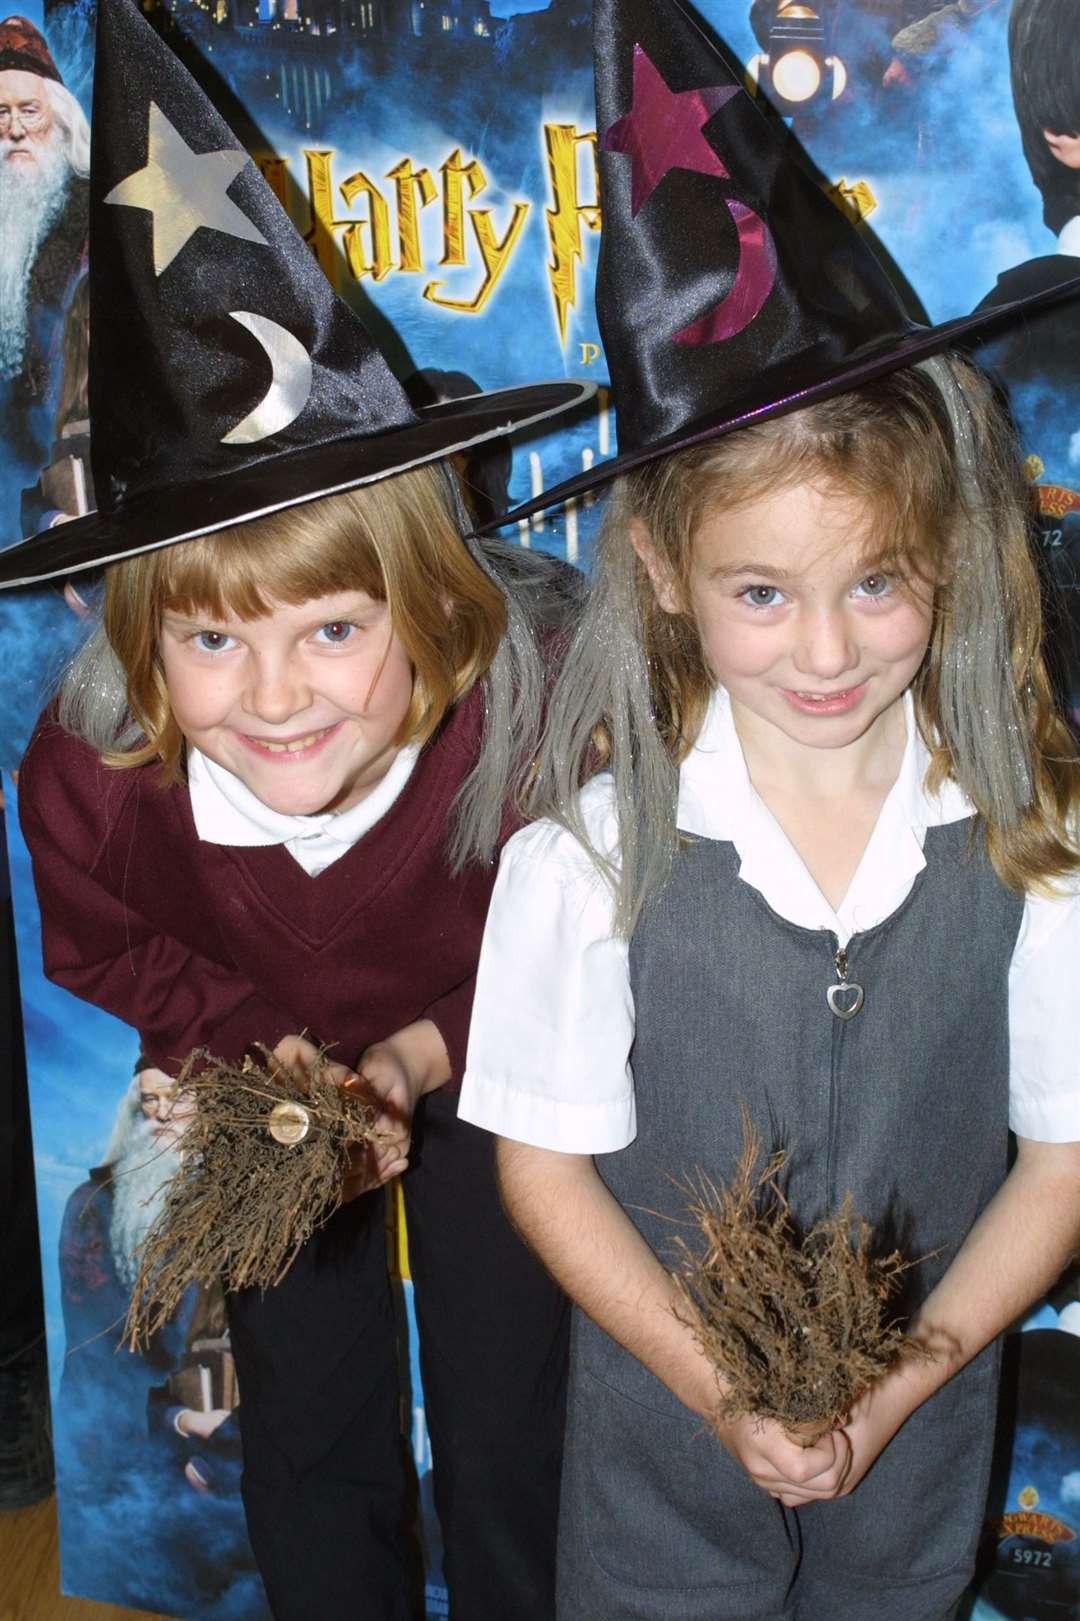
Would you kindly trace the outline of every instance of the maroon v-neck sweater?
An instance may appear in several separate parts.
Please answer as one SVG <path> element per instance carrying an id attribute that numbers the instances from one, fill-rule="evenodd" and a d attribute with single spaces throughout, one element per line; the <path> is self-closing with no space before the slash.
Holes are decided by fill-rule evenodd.
<path id="1" fill-rule="evenodd" d="M 65 734 L 48 713 L 38 724 L 21 767 L 18 798 L 40 906 L 47 976 L 136 1028 L 149 1059 L 169 1073 L 198 1045 L 236 1061 L 255 1040 L 271 1047 L 285 1034 L 307 1032 L 351 1066 L 369 1044 L 424 1016 L 433 1019 L 444 1037 L 456 1082 L 463 1068 L 476 962 L 495 869 L 473 866 L 457 879 L 448 872 L 446 845 L 452 803 L 477 754 L 483 698 L 475 689 L 422 751 L 406 786 L 386 815 L 345 855 L 313 879 L 283 847 L 238 848 L 203 843 L 196 834 L 186 784 L 160 788 L 156 766 L 117 771 L 103 766 L 89 747 Z"/>

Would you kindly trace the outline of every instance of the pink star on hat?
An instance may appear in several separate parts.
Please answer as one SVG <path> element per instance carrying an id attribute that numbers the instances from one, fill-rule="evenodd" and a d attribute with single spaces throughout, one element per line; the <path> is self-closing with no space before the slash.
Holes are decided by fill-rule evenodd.
<path id="1" fill-rule="evenodd" d="M 606 150 L 625 153 L 632 158 L 632 216 L 636 214 L 666 174 L 675 167 L 729 179 L 729 171 L 702 133 L 706 123 L 738 93 L 738 86 L 709 87 L 674 93 L 639 43 L 633 52 L 633 93 L 631 110 L 607 129 L 601 143 Z"/>

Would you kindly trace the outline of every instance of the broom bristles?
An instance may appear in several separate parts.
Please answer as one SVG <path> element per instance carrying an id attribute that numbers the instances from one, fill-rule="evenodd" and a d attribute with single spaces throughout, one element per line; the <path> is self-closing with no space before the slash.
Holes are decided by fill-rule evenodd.
<path id="1" fill-rule="evenodd" d="M 124 1338 L 134 1351 L 174 1315 L 190 1285 L 219 1279 L 227 1292 L 248 1286 L 271 1287 L 283 1277 L 303 1244 L 340 1206 L 350 1148 L 376 1140 L 374 1106 L 328 1078 L 325 1051 L 301 1080 L 264 1048 L 264 1065 L 247 1060 L 239 1068 L 200 1049 L 190 1055 L 178 1078 L 177 1095 L 191 1098 L 195 1111 L 182 1137 L 180 1166 L 166 1184 L 163 1206 L 139 1246 L 139 1269 L 125 1321 Z M 304 1140 L 290 1144 L 276 1140 L 267 1128 L 271 1113 L 279 1104 L 301 1105 L 311 1120 Z"/>
<path id="2" fill-rule="evenodd" d="M 837 1211 L 798 1233 L 781 1182 L 787 1156 L 782 1150 L 771 1154 L 760 1169 L 761 1142 L 743 1106 L 743 1148 L 730 1184 L 717 1187 L 703 1172 L 682 1185 L 696 1239 L 677 1238 L 673 1275 L 680 1295 L 679 1317 L 688 1324 L 715 1368 L 723 1391 L 714 1416 L 718 1427 L 747 1416 L 776 1422 L 806 1443 L 846 1421 L 857 1398 L 903 1356 L 928 1354 L 887 1316 L 886 1305 L 911 1264 L 898 1251 L 875 1257 L 871 1227 L 855 1213 L 849 1193 Z"/>

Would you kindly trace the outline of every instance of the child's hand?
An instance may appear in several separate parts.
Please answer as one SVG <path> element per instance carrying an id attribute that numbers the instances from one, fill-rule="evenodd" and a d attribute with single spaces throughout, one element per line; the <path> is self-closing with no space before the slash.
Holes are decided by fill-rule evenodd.
<path id="1" fill-rule="evenodd" d="M 374 1145 L 353 1150 L 353 1168 L 346 1178 L 344 1196 L 346 1202 L 368 1188 L 389 1180 L 406 1170 L 411 1142 L 412 1117 L 419 1098 L 450 1079 L 450 1062 L 441 1034 L 432 1020 L 420 1020 L 366 1049 L 357 1066 L 357 1075 L 345 1083 L 366 1097 L 378 1110 L 375 1128 L 380 1138 Z"/>
<path id="2" fill-rule="evenodd" d="M 343 1200 L 347 1202 L 367 1190 L 379 1186 L 404 1170 L 407 1162 L 408 1134 L 406 1130 L 402 1149 L 400 1130 L 391 1130 L 381 1114 L 375 1128 L 387 1135 L 376 1144 L 358 1146 L 351 1151 L 351 1167 L 345 1178 Z M 304 1036 L 296 1035 L 282 1038 L 274 1049 L 273 1056 L 302 1080 L 310 1073 L 319 1057 L 319 1049 Z M 342 1064 L 324 1059 L 321 1072 L 324 1078 L 359 1092 L 381 1108 L 383 1094 L 367 1078 Z M 411 1120 L 411 1106 L 407 1113 Z"/>
<path id="3" fill-rule="evenodd" d="M 843 1491 L 852 1465 L 852 1447 L 845 1430 L 832 1430 L 811 1446 L 804 1447 L 777 1424 L 748 1417 L 726 1425 L 720 1437 L 728 1450 L 744 1468 L 755 1483 L 787 1507 L 796 1508 L 807 1502 L 835 1497 Z"/>
<path id="4" fill-rule="evenodd" d="M 846 1495 L 855 1489 L 879 1455 L 918 1404 L 918 1393 L 912 1388 L 920 1370 L 916 1368 L 912 1373 L 902 1367 L 891 1372 L 864 1393 L 855 1404 L 844 1430 L 851 1448 L 851 1467 L 842 1487 L 841 1494 Z"/>
<path id="5" fill-rule="evenodd" d="M 407 1168 L 413 1110 L 420 1093 L 412 1072 L 391 1038 L 366 1049 L 357 1066 L 357 1074 L 348 1081 L 348 1087 L 362 1096 L 378 1110 L 374 1126 L 379 1138 L 375 1143 L 357 1146 L 351 1150 L 352 1165 L 344 1181 L 344 1198 L 346 1202 L 402 1173 Z"/>

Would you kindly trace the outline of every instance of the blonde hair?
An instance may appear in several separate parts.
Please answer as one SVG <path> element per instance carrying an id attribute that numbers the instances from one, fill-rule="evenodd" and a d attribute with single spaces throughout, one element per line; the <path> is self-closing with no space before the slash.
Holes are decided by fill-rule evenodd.
<path id="1" fill-rule="evenodd" d="M 664 880 L 676 843 L 677 768 L 698 737 L 714 682 L 691 614 L 662 610 L 630 538 L 633 523 L 643 524 L 654 555 L 685 602 L 695 534 L 709 512 L 736 509 L 780 488 L 810 481 L 855 501 L 874 518 L 874 564 L 933 588 L 931 645 L 912 689 L 918 723 L 930 751 L 929 791 L 951 778 L 965 791 L 979 815 L 991 861 L 1005 884 L 1017 890 L 1045 887 L 1080 864 L 1069 821 L 1080 799 L 1080 769 L 1071 735 L 1056 711 L 1043 652 L 1040 587 L 1031 550 L 1031 501 L 1007 423 L 983 376 L 955 357 L 941 357 L 887 375 L 871 384 L 649 463 L 618 481 L 600 538 L 593 599 L 557 684 L 530 809 L 560 821 L 581 839 L 616 889 L 618 928 L 629 934 L 647 896 Z M 620 833 L 618 865 L 591 847 L 575 797 L 582 777 L 602 765 L 613 772 Z"/>
<path id="2" fill-rule="evenodd" d="M 275 602 L 292 604 L 347 591 L 360 591 L 389 605 L 391 623 L 414 669 L 413 695 L 397 744 L 426 743 L 450 708 L 488 668 L 506 626 L 502 593 L 466 552 L 446 501 L 440 473 L 427 467 L 172 546 L 136 556 L 114 565 L 106 572 L 103 617 L 105 632 L 125 674 L 127 704 L 145 739 L 139 747 L 104 751 L 105 763 L 122 769 L 160 761 L 170 782 L 180 776 L 183 740 L 171 710 L 158 645 L 164 611 L 253 619 L 270 613 Z"/>
<path id="3" fill-rule="evenodd" d="M 391 624 L 414 668 L 413 696 L 396 743 L 424 743 L 432 737 L 448 712 L 481 679 L 487 685 L 481 754 L 459 797 L 457 821 L 448 841 L 455 870 L 470 859 L 491 859 L 506 799 L 518 797 L 536 749 L 543 680 L 535 627 L 564 613 L 566 594 L 536 566 L 506 558 L 506 548 L 465 538 L 459 495 L 446 468 L 430 465 L 256 520 L 126 559 L 107 568 L 100 626 L 65 674 L 58 701 L 60 723 L 118 770 L 159 763 L 164 786 L 182 777 L 183 740 L 171 709 L 157 644 L 164 610 L 253 619 L 271 611 L 275 602 L 295 604 L 341 591 L 362 591 L 389 606 Z"/>

